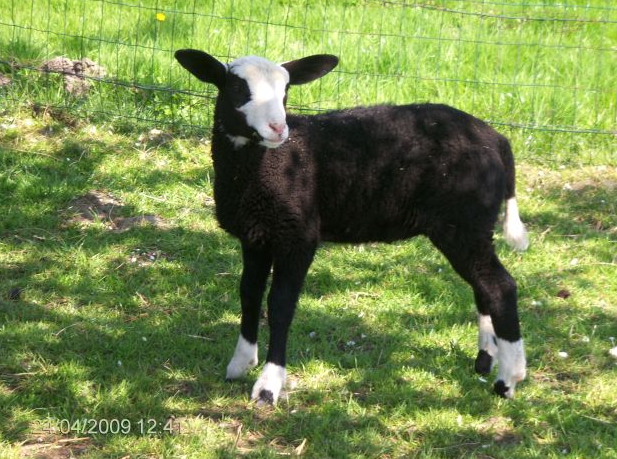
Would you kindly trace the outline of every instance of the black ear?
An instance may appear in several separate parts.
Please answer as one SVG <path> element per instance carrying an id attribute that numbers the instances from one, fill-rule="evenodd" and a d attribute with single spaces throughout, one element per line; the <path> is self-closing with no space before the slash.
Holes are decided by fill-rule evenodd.
<path id="1" fill-rule="evenodd" d="M 307 83 L 317 79 L 325 75 L 337 66 L 339 60 L 337 56 L 325 54 L 310 56 L 281 64 L 288 72 L 290 76 L 289 84 L 296 85 Z"/>
<path id="2" fill-rule="evenodd" d="M 202 51 L 190 49 L 183 49 L 175 52 L 175 57 L 182 66 L 196 77 L 202 81 L 214 84 L 220 89 L 224 84 L 226 77 L 226 66 L 210 55 Z"/>

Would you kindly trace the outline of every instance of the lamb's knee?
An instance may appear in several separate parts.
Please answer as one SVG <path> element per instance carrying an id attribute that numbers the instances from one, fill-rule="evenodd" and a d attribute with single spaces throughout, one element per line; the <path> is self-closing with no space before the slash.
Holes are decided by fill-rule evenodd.
<path id="1" fill-rule="evenodd" d="M 514 278 L 505 272 L 502 279 L 501 278 L 500 287 L 502 296 L 506 301 L 513 299 L 516 303 L 517 293 L 517 284 Z"/>

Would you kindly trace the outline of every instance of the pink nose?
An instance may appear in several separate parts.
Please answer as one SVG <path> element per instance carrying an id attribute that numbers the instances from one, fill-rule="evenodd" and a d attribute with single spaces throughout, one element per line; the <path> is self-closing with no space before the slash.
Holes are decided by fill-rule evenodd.
<path id="1" fill-rule="evenodd" d="M 270 123 L 269 126 L 270 129 L 280 136 L 281 135 L 282 135 L 286 127 L 286 124 L 282 123 Z"/>

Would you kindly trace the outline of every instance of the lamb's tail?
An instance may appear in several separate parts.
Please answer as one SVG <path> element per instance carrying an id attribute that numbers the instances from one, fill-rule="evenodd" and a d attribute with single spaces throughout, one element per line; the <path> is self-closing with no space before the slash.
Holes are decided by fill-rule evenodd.
<path id="1" fill-rule="evenodd" d="M 523 251 L 527 249 L 529 245 L 528 235 L 525 227 L 520 218 L 515 193 L 515 170 L 513 154 L 508 140 L 502 137 L 500 140 L 500 152 L 505 169 L 506 177 L 506 195 L 505 193 L 506 207 L 505 216 L 503 226 L 505 239 L 509 246 L 518 251 Z"/>

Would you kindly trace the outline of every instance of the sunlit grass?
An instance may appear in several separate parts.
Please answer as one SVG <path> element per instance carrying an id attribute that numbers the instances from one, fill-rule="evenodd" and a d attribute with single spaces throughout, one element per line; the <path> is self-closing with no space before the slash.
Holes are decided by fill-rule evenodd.
<path id="1" fill-rule="evenodd" d="M 96 81 L 89 97 L 67 97 L 59 75 L 41 75 L 35 71 L 13 67 L 13 84 L 3 90 L 11 103 L 58 105 L 98 122 L 103 120 L 125 129 L 134 129 L 135 124 L 155 125 L 180 132 L 204 132 L 210 128 L 213 91 L 189 75 L 172 59 L 175 49 L 190 47 L 202 49 L 225 61 L 247 54 L 262 55 L 277 62 L 317 53 L 331 53 L 340 56 L 340 64 L 334 73 L 311 85 L 291 89 L 289 104 L 296 109 L 328 109 L 379 103 L 441 102 L 449 104 L 497 124 L 530 127 L 509 132 L 518 155 L 537 162 L 616 163 L 614 133 L 617 115 L 614 89 L 617 85 L 616 32 L 617 9 L 600 0 L 588 2 L 583 6 L 549 2 L 543 5 L 449 1 L 410 3 L 399 2 L 308 0 L 300 2 L 226 1 L 120 2 L 69 0 L 9 0 L 7 15 L 0 25 L 0 59 L 33 68 L 56 56 L 94 59 L 107 70 L 105 79 L 129 84 L 125 87 Z M 603 131 L 601 135 L 552 131 Z M 169 90 L 190 90 L 203 98 Z"/>
<path id="2" fill-rule="evenodd" d="M 0 65 L 13 82 L 0 88 L 0 458 L 75 453 L 85 458 L 134 457 L 277 457 L 300 454 L 313 458 L 338 457 L 498 458 L 615 457 L 617 364 L 607 351 L 617 344 L 617 161 L 614 136 L 511 128 L 509 124 L 553 129 L 614 131 L 617 122 L 616 9 L 599 0 L 580 6 L 550 1 L 542 5 L 450 0 L 405 5 L 401 2 L 306 0 L 302 2 L 226 1 L 122 2 L 62 0 L 8 0 L 0 19 L 0 60 L 17 62 L 23 67 Z M 529 376 L 511 402 L 492 397 L 490 385 L 472 372 L 477 333 L 472 292 L 427 240 L 357 246 L 325 245 L 320 249 L 307 279 L 289 343 L 289 392 L 273 410 L 260 410 L 249 403 L 248 395 L 259 369 L 243 380 L 227 384 L 222 377 L 238 333 L 240 257 L 238 243 L 220 230 L 214 217 L 210 148 L 207 140 L 213 91 L 189 76 L 171 59 L 175 48 L 201 48 L 225 61 L 250 53 L 281 61 L 316 53 L 336 53 L 342 61 L 334 73 L 311 85 L 291 89 L 290 105 L 296 109 L 325 109 L 384 102 L 446 102 L 490 121 L 511 139 L 518 162 L 518 194 L 523 217 L 533 236 L 530 250 L 522 255 L 509 251 L 496 231 L 498 254 L 518 283 L 520 312 L 529 360 Z M 94 82 L 88 98 L 66 94 L 61 77 L 31 70 L 55 56 L 94 59 L 107 69 L 106 81 Z M 118 201 L 115 217 L 157 216 L 156 225 L 142 224 L 123 231 L 109 215 L 75 221 L 75 199 L 95 190 Z M 130 434 L 87 434 L 44 429 L 48 420 L 129 419 Z M 172 417 L 176 427 L 171 435 L 158 424 L 150 436 L 139 430 L 138 422 L 168 422 Z M 268 327 L 262 327 L 260 357 L 264 358 Z M 109 84 L 107 80 L 135 84 L 136 88 Z M 190 90 L 195 96 L 167 89 Z"/>
<path id="3" fill-rule="evenodd" d="M 491 396 L 491 381 L 483 382 L 472 371 L 477 335 L 472 292 L 427 240 L 357 246 L 326 245 L 320 249 L 306 282 L 289 343 L 289 393 L 274 410 L 260 410 L 250 404 L 247 396 L 259 370 L 252 371 L 245 380 L 226 384 L 223 373 L 236 339 L 239 320 L 238 282 L 241 269 L 238 243 L 219 230 L 213 215 L 211 162 L 208 142 L 169 137 L 161 144 L 146 139 L 148 131 L 124 134 L 109 125 L 77 120 L 71 128 L 49 115 L 32 116 L 28 111 L 10 111 L 0 117 L 0 193 L 8 198 L 0 201 L 0 425 L 3 457 L 17 457 L 40 438 L 44 452 L 60 445 L 59 439 L 89 437 L 62 447 L 83 447 L 81 457 L 233 457 L 243 453 L 257 458 L 301 453 L 307 457 L 564 457 L 614 457 L 615 389 L 617 366 L 608 353 L 617 334 L 617 283 L 615 254 L 617 169 L 605 166 L 544 168 L 519 160 L 518 187 L 522 216 L 531 230 L 532 246 L 524 255 L 509 251 L 497 230 L 498 253 L 519 284 L 519 304 L 529 360 L 529 377 L 511 402 Z M 120 217 L 155 214 L 162 219 L 161 226 L 144 225 L 116 232 L 105 218 L 84 223 L 71 222 L 70 203 L 92 190 L 102 190 L 118 198 Z M 135 429 L 128 435 L 40 432 L 47 419 L 129 419 Z M 168 421 L 173 415 L 180 431 L 169 435 L 158 426 L 153 437 L 143 434 L 135 427 L 140 420 Z M 260 357 L 264 357 L 268 327 L 262 328 Z M 566 300 L 557 296 L 561 290 L 571 294 Z"/>

